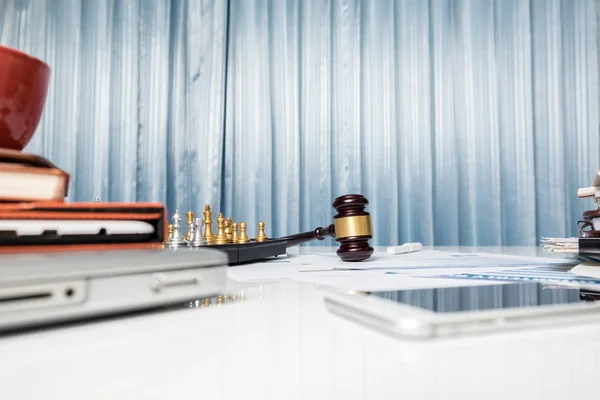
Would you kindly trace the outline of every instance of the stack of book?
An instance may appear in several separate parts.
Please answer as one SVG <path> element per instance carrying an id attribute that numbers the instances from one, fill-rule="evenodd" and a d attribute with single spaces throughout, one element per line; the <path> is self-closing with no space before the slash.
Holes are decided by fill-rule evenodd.
<path id="1" fill-rule="evenodd" d="M 590 198 L 594 200 L 595 208 L 584 212 L 582 215 L 582 220 L 578 222 L 579 232 L 578 249 L 580 255 L 589 256 L 600 256 L 600 171 L 598 171 L 591 186 L 579 189 L 578 194 L 578 198 Z"/>
<path id="2" fill-rule="evenodd" d="M 104 203 L 97 201 L 71 203 L 66 201 L 69 191 L 70 174 L 64 171 L 41 156 L 10 149 L 0 149 L 0 252 L 34 252 L 45 251 L 110 249 L 115 248 L 145 248 L 162 247 L 168 232 L 168 221 L 166 208 L 160 203 Z"/>

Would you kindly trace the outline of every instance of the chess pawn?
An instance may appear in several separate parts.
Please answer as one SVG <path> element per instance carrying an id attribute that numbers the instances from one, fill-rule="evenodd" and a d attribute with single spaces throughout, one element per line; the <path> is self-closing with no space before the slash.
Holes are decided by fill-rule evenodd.
<path id="1" fill-rule="evenodd" d="M 193 223 L 188 225 L 189 227 L 188 231 L 184 240 L 186 240 L 188 246 L 192 246 L 191 240 L 193 239 L 196 234 L 196 227 Z"/>
<path id="2" fill-rule="evenodd" d="M 231 242 L 232 234 L 232 228 L 231 223 L 232 225 L 232 219 L 231 217 L 227 217 L 225 220 L 225 227 L 224 231 L 227 238 L 229 242 Z"/>
<path id="3" fill-rule="evenodd" d="M 203 214 L 204 216 L 204 232 L 203 236 L 207 244 L 210 245 L 214 244 L 214 239 L 215 241 L 214 235 L 212 231 L 212 212 L 210 207 L 208 204 L 205 206 L 205 210 Z"/>
<path id="4" fill-rule="evenodd" d="M 238 228 L 238 224 L 234 222 L 232 225 L 232 234 L 231 243 L 238 243 L 239 239 Z"/>
<path id="5" fill-rule="evenodd" d="M 188 229 L 186 233 L 185 238 L 186 241 L 190 241 L 191 233 L 191 226 L 193 223 L 194 219 L 194 215 L 193 211 L 189 210 L 186 214 L 187 215 L 187 219 L 186 223 L 188 227 Z"/>
<path id="6" fill-rule="evenodd" d="M 170 240 L 173 234 L 174 229 L 172 224 L 169 224 L 168 229 L 168 236 L 167 240 Z"/>
<path id="7" fill-rule="evenodd" d="M 229 241 L 225 233 L 225 219 L 222 213 L 220 213 L 217 219 L 218 226 L 218 230 L 217 235 L 214 241 L 215 244 L 220 245 L 227 244 Z"/>
<path id="8" fill-rule="evenodd" d="M 246 229 L 247 231 L 247 226 L 245 222 L 241 222 L 240 227 L 240 235 L 238 241 L 237 239 L 237 243 L 243 244 L 248 243 L 251 241 L 247 235 Z"/>
<path id="9" fill-rule="evenodd" d="M 200 218 L 196 218 L 192 225 L 194 233 L 190 238 L 190 245 L 193 247 L 198 247 L 205 246 L 206 242 L 204 238 L 203 237 L 201 228 L 202 224 L 202 219 Z"/>
<path id="10" fill-rule="evenodd" d="M 268 238 L 265 233 L 264 228 L 265 225 L 263 221 L 260 221 L 258 224 L 258 233 L 255 240 L 257 242 L 263 242 L 267 240 L 268 240 Z"/>
<path id="11" fill-rule="evenodd" d="M 182 218 L 177 209 L 173 217 L 173 232 L 171 236 L 165 243 L 166 248 L 175 249 L 181 247 L 187 246 L 187 243 L 181 233 L 181 224 Z"/>

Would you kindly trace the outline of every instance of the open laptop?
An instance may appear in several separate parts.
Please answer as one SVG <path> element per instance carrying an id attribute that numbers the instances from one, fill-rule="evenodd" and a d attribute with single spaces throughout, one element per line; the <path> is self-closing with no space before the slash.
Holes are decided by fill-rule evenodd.
<path id="1" fill-rule="evenodd" d="M 0 332 L 22 328 L 52 324 L 93 317 L 117 314 L 172 305 L 219 294 L 225 290 L 228 258 L 225 253 L 217 250 L 200 248 L 196 249 L 165 250 L 159 249 L 93 251 L 0 255 Z"/>

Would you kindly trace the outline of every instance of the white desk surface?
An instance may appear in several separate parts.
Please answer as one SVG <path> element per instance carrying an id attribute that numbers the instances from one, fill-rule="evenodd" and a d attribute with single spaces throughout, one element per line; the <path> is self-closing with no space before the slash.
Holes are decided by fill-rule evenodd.
<path id="1" fill-rule="evenodd" d="M 319 289 L 311 285 L 288 281 L 245 288 L 243 303 L 237 298 L 222 305 L 182 309 L 76 325 L 0 337 L 0 398 L 5 399 L 238 399 L 485 399 L 589 399 L 598 397 L 597 383 L 600 370 L 600 325 L 577 326 L 422 342 L 394 339 L 331 315 L 325 311 Z M 538 249 L 505 249 L 476 248 L 480 250 L 535 255 Z M 326 248 L 302 248 L 300 252 L 334 251 Z M 232 290 L 240 291 L 240 286 L 232 285 Z"/>

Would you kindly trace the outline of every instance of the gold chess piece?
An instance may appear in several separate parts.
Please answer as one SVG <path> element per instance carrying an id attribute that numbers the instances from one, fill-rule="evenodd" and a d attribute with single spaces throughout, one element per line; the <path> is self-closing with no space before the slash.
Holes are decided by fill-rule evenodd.
<path id="1" fill-rule="evenodd" d="M 173 224 L 169 224 L 168 229 L 168 236 L 167 241 L 170 240 L 173 234 L 174 229 Z"/>
<path id="2" fill-rule="evenodd" d="M 232 228 L 231 223 L 232 225 L 232 219 L 231 217 L 227 217 L 225 221 L 225 229 L 224 231 L 227 238 L 229 242 L 231 242 L 232 234 Z"/>
<path id="3" fill-rule="evenodd" d="M 267 240 L 268 240 L 268 238 L 265 233 L 264 226 L 265 228 L 265 225 L 263 221 L 260 221 L 258 224 L 258 233 L 255 240 L 257 242 L 263 242 Z"/>
<path id="4" fill-rule="evenodd" d="M 203 235 L 207 245 L 211 245 L 214 244 L 215 239 L 212 230 L 212 212 L 210 207 L 208 204 L 205 206 L 205 210 L 203 214 L 204 218 L 205 230 Z"/>
<path id="5" fill-rule="evenodd" d="M 194 219 L 194 215 L 193 211 L 189 210 L 186 214 L 187 218 L 186 225 L 187 223 L 188 228 L 187 232 L 185 236 L 185 240 L 188 241 L 190 240 L 190 228 L 193 223 Z"/>
<path id="6" fill-rule="evenodd" d="M 238 229 L 238 225 L 235 221 L 232 225 L 232 232 L 231 243 L 238 243 L 239 239 Z"/>
<path id="7" fill-rule="evenodd" d="M 206 307 L 210 306 L 212 302 L 210 298 L 205 298 L 202 303 L 203 306 Z"/>
<path id="8" fill-rule="evenodd" d="M 230 242 L 229 241 L 225 233 L 224 227 L 225 223 L 225 219 L 222 213 L 221 212 L 218 216 L 217 220 L 218 226 L 218 230 L 217 235 L 214 241 L 215 244 L 220 245 L 226 244 Z"/>
<path id="9" fill-rule="evenodd" d="M 241 222 L 240 225 L 240 235 L 237 241 L 237 243 L 243 244 L 251 242 L 246 232 L 247 228 L 247 226 L 245 222 Z"/>

